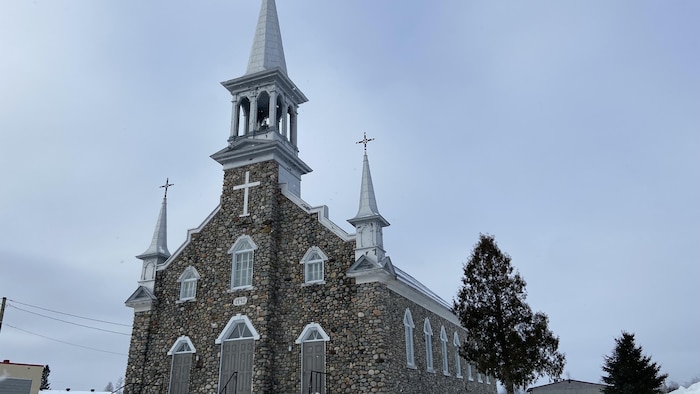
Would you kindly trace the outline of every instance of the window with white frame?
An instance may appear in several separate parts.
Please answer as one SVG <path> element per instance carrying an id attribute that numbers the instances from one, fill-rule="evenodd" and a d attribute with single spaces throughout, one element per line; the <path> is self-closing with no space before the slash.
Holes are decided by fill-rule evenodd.
<path id="1" fill-rule="evenodd" d="M 167 354 L 172 357 L 172 361 L 169 382 L 169 393 L 174 394 L 188 394 L 189 386 L 190 371 L 193 363 L 193 354 L 197 352 L 188 336 L 181 336 L 176 341 Z"/>
<path id="2" fill-rule="evenodd" d="M 249 236 L 246 235 L 239 237 L 229 251 L 232 256 L 231 289 L 235 289 L 244 288 L 252 286 L 253 267 L 254 257 L 254 252 L 257 247 L 253 241 Z"/>
<path id="3" fill-rule="evenodd" d="M 472 364 L 468 362 L 467 364 L 468 374 L 468 379 L 469 381 L 473 381 L 474 380 L 472 370 Z"/>
<path id="4" fill-rule="evenodd" d="M 328 258 L 319 247 L 314 246 L 308 250 L 302 259 L 301 264 L 304 264 L 304 271 L 305 283 L 309 284 L 312 283 L 324 283 L 324 265 Z"/>
<path id="5" fill-rule="evenodd" d="M 482 373 L 481 372 L 477 370 L 477 380 L 479 383 L 483 383 Z"/>
<path id="6" fill-rule="evenodd" d="M 413 334 L 414 324 L 410 310 L 407 308 L 405 312 L 403 321 L 405 330 L 406 359 L 408 367 L 415 368 L 414 349 Z"/>
<path id="7" fill-rule="evenodd" d="M 453 336 L 453 344 L 455 348 L 455 361 L 456 377 L 461 378 L 462 378 L 461 359 L 459 351 L 460 349 L 460 342 L 459 337 L 457 332 L 455 332 Z"/>
<path id="8" fill-rule="evenodd" d="M 426 353 L 426 368 L 428 372 L 434 372 L 433 360 L 432 339 L 432 330 L 430 322 L 427 317 L 424 322 L 424 333 Z"/>
<path id="9" fill-rule="evenodd" d="M 490 378 L 488 372 L 485 373 L 485 378 L 486 384 L 490 384 L 491 382 L 490 383 Z"/>
<path id="10" fill-rule="evenodd" d="M 447 340 L 448 340 L 445 328 L 441 326 L 440 338 L 441 342 L 442 363 L 443 365 L 443 373 L 445 376 L 449 376 L 448 358 L 447 349 Z"/>
<path id="11" fill-rule="evenodd" d="M 194 300 L 196 297 L 197 282 L 200 277 L 196 269 L 192 266 L 188 266 L 183 272 L 179 278 L 177 279 L 180 284 L 180 290 L 179 301 L 183 301 Z"/>

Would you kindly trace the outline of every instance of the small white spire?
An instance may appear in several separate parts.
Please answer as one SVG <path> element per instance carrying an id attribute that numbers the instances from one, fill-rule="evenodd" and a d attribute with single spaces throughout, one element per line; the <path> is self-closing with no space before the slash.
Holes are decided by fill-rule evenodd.
<path id="1" fill-rule="evenodd" d="M 283 74 L 287 74 L 286 64 L 276 7 L 274 0 L 262 0 L 262 4 L 247 68 L 246 75 L 266 70 L 279 68 Z"/>
<path id="2" fill-rule="evenodd" d="M 378 266 L 383 266 L 385 263 L 385 251 L 383 245 L 383 241 L 382 228 L 389 226 L 389 223 L 379 212 L 376 201 L 366 148 L 367 142 L 372 141 L 365 136 L 364 140 L 357 142 L 365 145 L 359 207 L 358 212 L 354 218 L 348 220 L 357 230 L 355 237 L 356 245 L 355 249 L 356 261 L 363 258 Z"/>
<path id="3" fill-rule="evenodd" d="M 159 257 L 163 258 L 163 261 L 171 255 L 167 247 L 167 191 L 169 187 L 174 185 L 169 183 L 169 179 L 166 179 L 166 183 L 160 187 L 165 189 L 164 195 L 158 219 L 155 228 L 151 244 L 147 250 L 136 258 L 143 259 L 141 260 L 153 257 Z"/>
<path id="4" fill-rule="evenodd" d="M 170 256 L 167 246 L 167 217 L 166 210 L 167 198 L 164 197 L 159 215 L 154 232 L 151 244 L 147 250 L 138 257 L 140 258 L 145 257 L 158 256 L 166 258 Z"/>

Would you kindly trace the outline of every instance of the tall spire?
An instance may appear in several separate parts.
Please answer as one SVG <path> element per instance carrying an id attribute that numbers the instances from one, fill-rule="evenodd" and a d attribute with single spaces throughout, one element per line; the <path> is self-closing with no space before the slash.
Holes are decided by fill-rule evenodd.
<path id="1" fill-rule="evenodd" d="M 356 246 L 355 250 L 356 262 L 360 262 L 360 259 L 366 260 L 373 266 L 382 267 L 386 265 L 383 241 L 382 228 L 389 226 L 389 222 L 380 214 L 377 206 L 367 153 L 366 152 L 366 143 L 372 140 L 367 139 L 365 134 L 364 140 L 357 142 L 365 145 L 359 207 L 358 212 L 354 218 L 348 220 L 356 229 Z"/>
<path id="2" fill-rule="evenodd" d="M 246 74 L 251 74 L 267 70 L 278 68 L 286 75 L 287 71 L 280 29 L 275 2 L 274 0 L 263 0 L 261 7 L 255 35 L 249 58 Z"/>
<path id="3" fill-rule="evenodd" d="M 381 215 L 378 210 L 371 175 L 367 153 L 367 144 L 375 139 L 373 138 L 368 139 L 365 132 L 363 135 L 363 140 L 358 141 L 357 144 L 364 144 L 363 170 L 362 175 L 359 207 L 358 212 L 354 218 L 349 220 L 352 223 L 359 220 L 374 218 L 378 218 L 383 224 L 383 226 L 388 226 L 389 224 Z"/>
<path id="4" fill-rule="evenodd" d="M 350 221 L 374 217 L 381 217 L 377 206 L 375 194 L 373 186 L 367 153 L 365 152 L 363 159 L 363 166 L 360 195 L 359 208 L 355 217 Z M 385 223 L 387 221 L 382 218 Z"/>
<path id="5" fill-rule="evenodd" d="M 167 246 L 167 197 L 164 195 L 159 215 L 155 228 L 151 244 L 146 251 L 137 257 L 143 260 L 143 259 L 153 257 L 159 257 L 163 258 L 163 261 L 170 256 Z M 169 187 L 172 184 L 168 184 Z"/>

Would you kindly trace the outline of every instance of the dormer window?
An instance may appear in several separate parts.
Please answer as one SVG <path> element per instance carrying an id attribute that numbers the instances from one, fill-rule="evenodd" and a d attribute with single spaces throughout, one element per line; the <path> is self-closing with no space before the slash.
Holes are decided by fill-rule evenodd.
<path id="1" fill-rule="evenodd" d="M 249 236 L 245 235 L 240 237 L 239 237 L 229 251 L 232 256 L 231 289 L 238 289 L 247 288 L 252 286 L 253 267 L 254 257 L 254 250 L 258 248 Z"/>
<path id="2" fill-rule="evenodd" d="M 180 292 L 179 301 L 183 301 L 194 300 L 196 297 L 197 282 L 200 277 L 197 271 L 192 265 L 186 268 L 177 281 L 180 283 Z"/>
<path id="3" fill-rule="evenodd" d="M 301 262 L 304 266 L 304 275 L 306 284 L 320 283 L 324 283 L 324 265 L 328 258 L 319 247 L 313 246 L 315 247 L 310 248 L 304 256 Z"/>

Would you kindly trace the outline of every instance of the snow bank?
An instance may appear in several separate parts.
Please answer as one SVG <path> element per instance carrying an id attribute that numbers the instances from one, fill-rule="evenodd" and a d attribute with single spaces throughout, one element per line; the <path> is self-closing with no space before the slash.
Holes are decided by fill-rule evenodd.
<path id="1" fill-rule="evenodd" d="M 679 389 L 675 390 L 668 394 L 700 394 L 700 382 L 698 382 L 694 384 L 687 388 L 681 387 Z"/>

